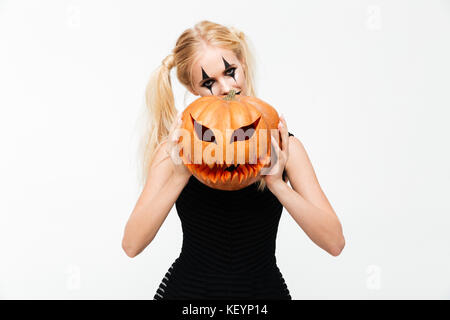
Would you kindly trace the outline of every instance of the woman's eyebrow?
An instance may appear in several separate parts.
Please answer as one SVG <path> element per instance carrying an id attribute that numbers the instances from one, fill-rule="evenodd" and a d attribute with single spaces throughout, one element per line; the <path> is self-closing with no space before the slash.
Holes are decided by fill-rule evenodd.
<path id="1" fill-rule="evenodd" d="M 200 86 L 205 82 L 209 80 L 213 80 L 215 78 L 211 78 L 204 70 L 202 66 L 201 68 L 202 70 L 202 79 L 199 83 Z M 237 65 L 233 64 L 229 65 L 228 66 L 228 67 L 224 69 L 224 72 L 233 67 L 237 67 Z"/>

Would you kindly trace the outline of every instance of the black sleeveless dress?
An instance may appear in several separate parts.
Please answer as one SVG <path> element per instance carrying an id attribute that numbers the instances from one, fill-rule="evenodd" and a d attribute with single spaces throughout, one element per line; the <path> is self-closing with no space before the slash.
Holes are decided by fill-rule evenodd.
<path id="1" fill-rule="evenodd" d="M 256 182 L 242 189 L 230 191 L 214 189 L 204 184 L 192 175 L 175 203 L 178 214 L 182 224 L 183 238 L 181 253 L 175 260 L 163 278 L 153 298 L 155 300 L 216 299 L 254 299 L 291 300 L 290 292 L 276 263 L 275 253 L 277 232 L 283 206 L 267 187 L 262 191 L 258 191 Z M 286 179 L 284 170 L 282 179 Z"/>

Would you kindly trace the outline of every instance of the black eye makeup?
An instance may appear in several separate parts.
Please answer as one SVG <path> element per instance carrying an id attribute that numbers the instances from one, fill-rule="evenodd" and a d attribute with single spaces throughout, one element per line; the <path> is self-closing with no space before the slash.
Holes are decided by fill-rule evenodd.
<path id="1" fill-rule="evenodd" d="M 205 87 L 210 90 L 211 94 L 213 95 L 212 89 L 213 83 L 214 85 L 215 80 L 210 77 L 209 76 L 205 71 L 202 67 L 202 81 L 200 85 L 201 87 Z M 237 66 L 228 64 L 225 59 L 224 60 L 223 58 L 226 69 L 224 71 L 224 75 L 232 77 L 235 81 L 236 82 L 237 82 L 235 78 L 235 72 L 237 68 Z"/>
<path id="2" fill-rule="evenodd" d="M 204 82 L 201 85 L 201 87 L 207 87 L 210 91 L 212 95 L 213 93 L 211 87 L 212 87 L 212 83 L 210 84 L 205 85 L 205 83 L 210 83 L 208 82 L 212 80 L 206 80 L 210 78 L 209 75 L 205 72 L 203 68 L 201 68 L 202 70 L 202 78 Z M 204 81 L 205 79 L 206 81 Z"/>
<path id="3" fill-rule="evenodd" d="M 231 68 L 225 71 L 226 75 L 233 77 L 234 80 L 236 81 L 235 77 L 234 79 L 235 75 L 235 70 L 238 68 Z"/>
<path id="4" fill-rule="evenodd" d="M 236 82 L 236 79 L 234 79 L 235 75 L 236 67 L 232 67 L 225 71 L 225 75 L 233 77 L 233 78 Z M 205 87 L 210 87 L 214 84 L 214 80 L 210 79 L 206 81 L 200 86 Z"/>
<path id="5" fill-rule="evenodd" d="M 226 61 L 224 57 L 222 57 L 223 63 L 224 61 L 225 70 L 225 74 L 230 75 L 235 81 L 236 82 L 234 71 L 237 69 L 235 68 L 230 68 L 230 64 Z M 229 71 L 232 70 L 232 74 L 228 74 L 228 70 Z"/>

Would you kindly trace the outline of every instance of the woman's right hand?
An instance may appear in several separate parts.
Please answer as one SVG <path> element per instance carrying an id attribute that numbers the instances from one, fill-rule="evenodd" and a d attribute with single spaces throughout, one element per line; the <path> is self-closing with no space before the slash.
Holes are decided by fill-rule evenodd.
<path id="1" fill-rule="evenodd" d="M 179 154 L 180 148 L 179 150 L 178 145 L 179 135 L 177 135 L 177 130 L 181 128 L 182 120 L 181 121 L 182 112 L 179 112 L 173 122 L 169 131 L 167 144 L 165 145 L 166 149 L 166 153 L 168 154 L 172 161 L 174 168 L 174 173 L 177 177 L 184 178 L 188 179 L 192 174 L 187 168 L 184 164 Z"/>

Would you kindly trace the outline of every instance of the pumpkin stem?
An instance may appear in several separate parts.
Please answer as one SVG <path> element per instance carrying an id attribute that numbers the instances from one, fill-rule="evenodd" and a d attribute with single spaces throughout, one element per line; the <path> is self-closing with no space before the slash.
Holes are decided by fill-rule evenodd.
<path id="1" fill-rule="evenodd" d="M 230 101 L 236 100 L 235 94 L 236 96 L 236 91 L 233 89 L 232 88 L 226 97 L 225 96 L 223 100 Z"/>

